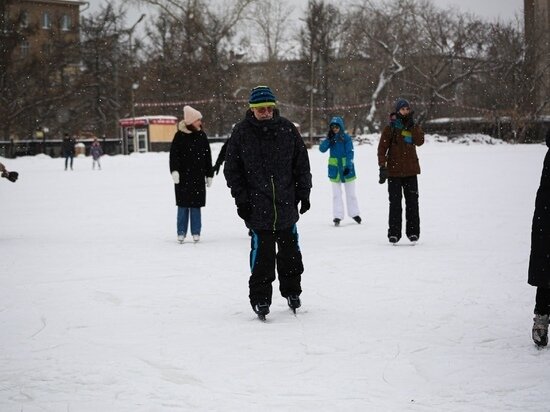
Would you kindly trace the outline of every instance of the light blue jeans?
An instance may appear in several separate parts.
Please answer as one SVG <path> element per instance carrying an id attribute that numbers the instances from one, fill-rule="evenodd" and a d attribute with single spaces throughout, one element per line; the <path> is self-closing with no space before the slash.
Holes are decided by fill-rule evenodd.
<path id="1" fill-rule="evenodd" d="M 191 235 L 200 235 L 201 231 L 201 208 L 194 208 L 178 207 L 177 216 L 177 234 L 180 235 L 186 236 L 188 227 L 189 219 L 191 224 Z"/>

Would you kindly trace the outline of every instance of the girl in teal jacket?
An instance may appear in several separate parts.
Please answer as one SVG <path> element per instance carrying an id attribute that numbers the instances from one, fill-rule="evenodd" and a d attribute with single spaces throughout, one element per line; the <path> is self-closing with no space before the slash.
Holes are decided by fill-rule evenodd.
<path id="1" fill-rule="evenodd" d="M 332 183 L 334 224 L 337 227 L 344 218 L 344 205 L 342 195 L 342 185 L 345 189 L 347 209 L 348 215 L 354 219 L 357 223 L 361 223 L 360 215 L 357 198 L 355 192 L 355 183 L 356 175 L 354 165 L 354 155 L 353 144 L 351 138 L 345 131 L 345 125 L 343 120 L 340 116 L 335 116 L 330 120 L 328 136 L 320 145 L 320 151 L 323 153 L 330 149 L 329 155 L 328 176 Z"/>

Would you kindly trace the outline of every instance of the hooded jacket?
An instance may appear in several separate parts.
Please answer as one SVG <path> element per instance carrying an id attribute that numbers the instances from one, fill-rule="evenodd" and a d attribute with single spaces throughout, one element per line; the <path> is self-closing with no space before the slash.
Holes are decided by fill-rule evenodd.
<path id="1" fill-rule="evenodd" d="M 297 202 L 309 199 L 312 182 L 308 154 L 304 142 L 294 124 L 280 115 L 275 108 L 272 120 L 258 121 L 251 110 L 246 111 L 245 119 L 235 125 L 228 143 L 225 160 L 224 173 L 228 186 L 237 205 L 250 204 L 252 213 L 250 218 L 246 223 L 249 228 L 261 230 L 279 230 L 289 228 L 299 220 Z"/>
<path id="2" fill-rule="evenodd" d="M 328 176 L 331 181 L 336 183 L 341 182 L 349 182 L 356 179 L 354 164 L 354 151 L 351 137 L 345 131 L 345 126 L 344 121 L 341 117 L 337 116 L 331 119 L 329 125 L 336 124 L 340 127 L 338 134 L 334 134 L 330 129 L 329 134 L 325 140 L 320 144 L 319 149 L 323 153 L 330 149 L 328 165 Z M 344 176 L 345 167 L 349 169 L 349 173 Z"/>

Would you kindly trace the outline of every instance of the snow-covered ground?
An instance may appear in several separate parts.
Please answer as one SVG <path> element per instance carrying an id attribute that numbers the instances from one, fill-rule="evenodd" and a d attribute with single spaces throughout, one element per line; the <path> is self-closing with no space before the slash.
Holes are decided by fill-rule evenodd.
<path id="1" fill-rule="evenodd" d="M 176 243 L 176 210 L 167 152 L 102 158 L 103 171 L 91 171 L 91 158 L 76 158 L 74 171 L 63 171 L 63 160 L 42 156 L 0 160 L 10 169 L 21 173 L 18 183 L 0 182 L 0 412 L 88 411 L 487 411 L 544 411 L 550 408 L 549 350 L 537 350 L 530 339 L 535 289 L 526 284 L 532 212 L 546 148 L 542 145 L 502 145 L 439 143 L 433 138 L 418 150 L 423 173 L 419 177 L 422 238 L 415 247 L 390 245 L 387 241 L 387 185 L 379 185 L 375 143 L 356 145 L 357 185 L 363 225 L 346 219 L 338 229 L 332 226 L 330 185 L 326 175 L 327 155 L 310 149 L 313 178 L 312 209 L 298 222 L 304 265 L 302 307 L 295 318 L 276 291 L 267 323 L 258 322 L 247 300 L 249 237 L 237 214 L 221 173 L 208 191 L 200 244 Z M 214 160 L 221 144 L 212 144 Z"/>

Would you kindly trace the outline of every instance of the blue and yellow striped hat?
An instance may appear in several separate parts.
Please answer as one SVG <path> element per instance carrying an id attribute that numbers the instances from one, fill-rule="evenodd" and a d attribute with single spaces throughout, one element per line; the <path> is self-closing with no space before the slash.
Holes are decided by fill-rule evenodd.
<path id="1" fill-rule="evenodd" d="M 257 86 L 252 89 L 250 94 L 249 101 L 249 108 L 259 107 L 272 106 L 276 106 L 276 98 L 271 89 L 267 86 Z"/>

